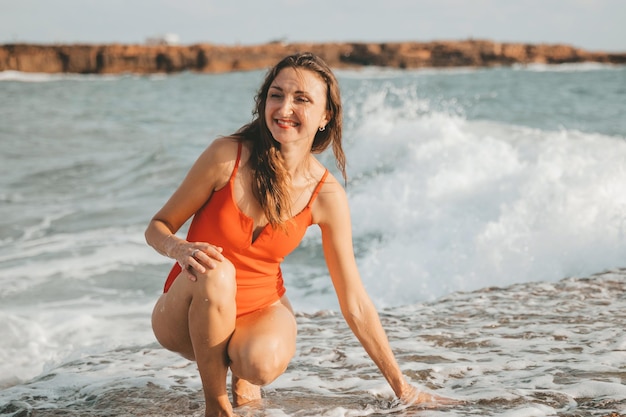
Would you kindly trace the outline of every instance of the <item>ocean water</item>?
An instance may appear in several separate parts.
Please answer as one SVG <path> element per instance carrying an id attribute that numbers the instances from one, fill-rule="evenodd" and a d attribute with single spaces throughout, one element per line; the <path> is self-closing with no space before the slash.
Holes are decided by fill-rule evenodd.
<path id="1" fill-rule="evenodd" d="M 438 394 L 464 400 L 460 406 L 425 411 L 401 406 L 342 320 L 323 260 L 319 232 L 313 228 L 283 266 L 289 296 L 298 314 L 298 352 L 284 375 L 265 388 L 263 405 L 236 410 L 243 416 L 625 416 L 626 410 L 626 66 L 566 65 L 505 68 L 407 71 L 375 69 L 337 72 L 345 105 L 345 140 L 355 249 L 362 278 L 379 311 L 403 372 L 413 384 Z M 254 94 L 264 74 L 260 71 L 214 75 L 95 76 L 0 73 L 0 377 L 0 416 L 203 416 L 203 398 L 195 365 L 159 347 L 150 330 L 150 314 L 172 262 L 147 247 L 142 234 L 149 220 L 173 191 L 199 153 L 216 137 L 229 134 L 250 120 Z M 332 155 L 319 156 L 332 169 Z"/>

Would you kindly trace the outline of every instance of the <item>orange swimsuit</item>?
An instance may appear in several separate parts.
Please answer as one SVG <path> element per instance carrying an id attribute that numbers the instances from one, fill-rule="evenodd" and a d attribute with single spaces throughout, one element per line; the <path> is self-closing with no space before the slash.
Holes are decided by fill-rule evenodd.
<path id="1" fill-rule="evenodd" d="M 188 231 L 187 240 L 191 242 L 208 242 L 223 249 L 222 255 L 233 263 L 236 269 L 237 295 L 236 293 L 237 317 L 256 311 L 272 304 L 280 299 L 286 290 L 284 286 L 280 264 L 288 254 L 299 245 L 307 229 L 312 223 L 311 207 L 329 173 L 327 169 L 316 187 L 306 207 L 285 224 L 286 229 L 274 228 L 268 224 L 253 242 L 253 220 L 241 212 L 234 199 L 234 183 L 240 160 L 242 146 L 240 142 L 234 169 L 227 185 L 213 192 L 212 196 L 195 215 Z M 181 267 L 176 263 L 171 270 L 165 283 L 164 292 L 168 290 L 181 271 Z"/>

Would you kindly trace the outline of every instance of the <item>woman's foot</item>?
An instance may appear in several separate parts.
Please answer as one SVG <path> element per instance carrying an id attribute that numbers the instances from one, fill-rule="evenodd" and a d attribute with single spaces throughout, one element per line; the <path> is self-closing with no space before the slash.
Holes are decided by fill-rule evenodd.
<path id="1" fill-rule="evenodd" d="M 231 386 L 233 399 L 233 406 L 238 407 L 252 402 L 261 400 L 261 390 L 260 386 L 255 385 L 234 375 L 232 377 L 232 382 Z"/>
<path id="2" fill-rule="evenodd" d="M 234 417 L 233 408 L 229 400 L 227 395 L 222 395 L 215 399 L 210 401 L 206 401 L 205 406 L 205 417 Z"/>

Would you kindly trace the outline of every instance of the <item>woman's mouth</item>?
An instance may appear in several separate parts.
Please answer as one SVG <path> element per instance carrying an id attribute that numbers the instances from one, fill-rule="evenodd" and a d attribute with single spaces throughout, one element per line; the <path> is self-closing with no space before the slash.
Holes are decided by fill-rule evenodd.
<path id="1" fill-rule="evenodd" d="M 275 119 L 276 124 L 281 128 L 286 129 L 295 127 L 299 125 L 298 123 L 292 120 L 286 119 Z"/>

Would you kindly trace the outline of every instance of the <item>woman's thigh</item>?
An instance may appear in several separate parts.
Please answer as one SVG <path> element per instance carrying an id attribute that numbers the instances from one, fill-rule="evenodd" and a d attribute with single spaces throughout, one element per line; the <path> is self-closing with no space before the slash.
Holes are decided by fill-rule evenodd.
<path id="1" fill-rule="evenodd" d="M 295 317 L 287 298 L 283 297 L 280 301 L 264 309 L 243 316 L 237 319 L 236 326 L 228 347 L 228 354 L 231 362 L 230 366 L 233 373 L 239 377 L 258 385 L 264 385 L 270 382 L 283 373 L 295 353 L 297 329 Z"/>
<path id="2" fill-rule="evenodd" d="M 176 278 L 167 292 L 161 295 L 154 308 L 152 316 L 152 325 L 155 336 L 162 346 L 169 350 L 179 353 L 187 359 L 195 360 L 194 350 L 192 340 L 194 334 L 205 337 L 204 333 L 208 331 L 222 338 L 230 336 L 234 328 L 236 287 L 234 268 L 230 262 L 223 260 L 215 269 L 209 270 L 204 274 L 197 274 L 195 282 L 181 275 Z M 227 323 L 231 321 L 226 315 L 232 315 L 232 323 L 227 327 Z"/>
<path id="3" fill-rule="evenodd" d="M 193 350 L 188 323 L 189 308 L 191 300 L 191 295 L 183 288 L 186 283 L 184 282 L 187 278 L 179 276 L 174 282 L 168 292 L 161 295 L 155 305 L 152 315 L 152 325 L 153 331 L 157 339 L 162 346 L 169 350 L 177 352 L 188 359 L 194 360 Z"/>

